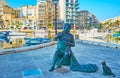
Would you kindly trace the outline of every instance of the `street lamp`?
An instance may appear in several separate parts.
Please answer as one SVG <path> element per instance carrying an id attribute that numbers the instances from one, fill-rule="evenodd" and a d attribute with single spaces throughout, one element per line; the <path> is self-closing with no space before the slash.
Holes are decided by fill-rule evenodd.
<path id="1" fill-rule="evenodd" d="M 56 14 L 57 10 L 57 5 L 59 0 L 53 0 L 53 2 L 55 6 L 55 13 L 54 22 L 55 34 L 56 36 L 57 32 L 57 12 Z"/>

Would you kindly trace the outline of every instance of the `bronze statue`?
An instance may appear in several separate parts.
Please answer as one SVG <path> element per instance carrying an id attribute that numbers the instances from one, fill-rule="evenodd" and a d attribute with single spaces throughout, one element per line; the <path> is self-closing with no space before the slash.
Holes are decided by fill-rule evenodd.
<path id="1" fill-rule="evenodd" d="M 64 24 L 64 26 L 63 31 L 58 33 L 55 37 L 55 40 L 59 41 L 58 42 L 56 51 L 53 57 L 52 65 L 50 69 L 48 70 L 50 71 L 54 71 L 55 67 L 56 64 L 57 68 L 59 68 L 63 65 L 65 65 L 70 66 L 70 70 L 74 71 L 89 72 L 94 72 L 98 70 L 98 67 L 94 64 L 92 64 L 80 65 L 74 56 L 73 51 L 72 53 L 71 47 L 74 47 L 75 45 L 74 38 L 72 34 L 70 33 L 71 27 L 71 25 L 69 24 Z"/>

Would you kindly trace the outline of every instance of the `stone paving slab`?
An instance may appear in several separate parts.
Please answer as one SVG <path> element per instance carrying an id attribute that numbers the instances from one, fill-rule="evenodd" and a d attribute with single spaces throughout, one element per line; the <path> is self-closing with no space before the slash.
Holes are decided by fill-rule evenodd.
<path id="1" fill-rule="evenodd" d="M 92 73 L 74 72 L 69 70 L 69 65 L 68 67 L 62 66 L 63 67 L 59 70 L 56 69 L 55 71 L 51 72 L 48 71 L 51 65 L 52 59 L 52 57 L 56 49 L 56 45 L 54 45 L 38 49 L 34 50 L 30 50 L 28 51 L 11 54 L 4 55 L 0 55 L 0 78 L 112 78 L 114 77 L 108 76 L 103 76 L 102 73 L 102 68 L 101 63 L 102 61 L 106 61 L 108 66 L 112 69 L 113 73 L 117 76 L 115 78 L 120 78 L 120 50 L 118 49 L 111 48 L 107 48 L 102 46 L 99 46 L 91 44 L 84 43 L 78 42 L 76 42 L 76 46 L 72 48 L 72 50 L 79 63 L 82 64 L 93 63 L 98 65 L 99 69 L 97 72 L 93 73 Z M 42 73 L 40 76 L 30 76 L 26 77 L 23 75 L 23 71 L 28 70 L 33 70 L 35 69 L 40 69 Z"/>

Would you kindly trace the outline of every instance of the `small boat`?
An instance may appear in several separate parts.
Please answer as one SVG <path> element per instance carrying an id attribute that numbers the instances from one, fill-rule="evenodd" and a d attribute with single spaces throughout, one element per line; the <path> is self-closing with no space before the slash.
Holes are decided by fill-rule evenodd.
<path id="1" fill-rule="evenodd" d="M 48 38 L 24 38 L 25 42 L 25 44 L 30 45 L 35 45 L 45 43 L 52 41 Z"/>
<path id="2" fill-rule="evenodd" d="M 9 33 L 10 32 L 0 32 L 0 39 L 6 39 Z"/>
<path id="3" fill-rule="evenodd" d="M 9 32 L 5 31 L 7 32 L 0 32 L 0 36 L 8 36 L 9 34 Z"/>
<path id="4" fill-rule="evenodd" d="M 27 33 L 19 32 L 11 32 L 10 31 L 9 36 L 25 36 L 26 34 Z"/>

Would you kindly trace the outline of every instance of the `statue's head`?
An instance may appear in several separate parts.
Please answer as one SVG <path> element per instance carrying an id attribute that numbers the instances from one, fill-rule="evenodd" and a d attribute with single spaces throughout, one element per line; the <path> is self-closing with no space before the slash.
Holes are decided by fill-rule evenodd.
<path id="1" fill-rule="evenodd" d="M 70 24 L 66 23 L 65 23 L 63 28 L 64 30 L 64 32 L 70 32 L 71 26 Z"/>

